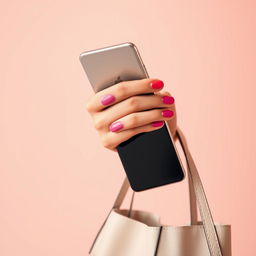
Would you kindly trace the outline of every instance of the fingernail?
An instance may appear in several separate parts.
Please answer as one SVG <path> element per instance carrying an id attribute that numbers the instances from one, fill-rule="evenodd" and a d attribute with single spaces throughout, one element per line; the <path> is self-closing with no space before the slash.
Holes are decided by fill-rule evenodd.
<path id="1" fill-rule="evenodd" d="M 164 84 L 163 81 L 159 80 L 153 80 L 150 84 L 150 86 L 154 89 L 159 89 L 163 88 Z"/>
<path id="2" fill-rule="evenodd" d="M 163 103 L 166 104 L 173 104 L 175 100 L 174 99 L 172 96 L 163 96 L 162 99 Z"/>
<path id="3" fill-rule="evenodd" d="M 119 122 L 115 122 L 110 125 L 109 130 L 113 132 L 115 132 L 123 128 L 123 124 L 122 123 L 118 121 Z"/>
<path id="4" fill-rule="evenodd" d="M 167 117 L 172 117 L 174 114 L 174 112 L 170 110 L 166 110 L 162 111 L 162 116 Z"/>
<path id="5" fill-rule="evenodd" d="M 152 122 L 152 126 L 154 127 L 158 127 L 163 125 L 164 121 L 154 121 L 156 122 Z"/>
<path id="6" fill-rule="evenodd" d="M 108 95 L 104 95 L 101 99 L 101 103 L 104 105 L 107 105 L 115 101 L 115 96 L 111 94 L 106 94 Z"/>

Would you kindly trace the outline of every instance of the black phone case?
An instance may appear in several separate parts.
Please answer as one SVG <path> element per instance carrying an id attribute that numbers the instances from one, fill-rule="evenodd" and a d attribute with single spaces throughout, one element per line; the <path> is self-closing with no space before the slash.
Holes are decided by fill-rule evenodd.
<path id="1" fill-rule="evenodd" d="M 165 123 L 162 128 L 152 131 L 138 134 L 123 142 L 117 146 L 117 150 L 131 187 L 135 191 L 140 191 L 180 181 L 184 179 L 184 173 L 169 133 Z"/>

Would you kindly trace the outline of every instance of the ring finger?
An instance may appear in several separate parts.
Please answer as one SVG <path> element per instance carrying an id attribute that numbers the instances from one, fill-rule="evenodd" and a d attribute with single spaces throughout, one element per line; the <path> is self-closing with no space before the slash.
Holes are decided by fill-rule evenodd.
<path id="1" fill-rule="evenodd" d="M 122 118 L 114 122 L 109 125 L 109 130 L 112 132 L 119 132 L 125 130 L 132 129 L 149 124 L 153 126 L 157 125 L 159 121 L 170 120 L 174 115 L 174 111 L 171 109 L 166 109 L 156 109 L 138 112 L 134 112 L 125 116 Z"/>

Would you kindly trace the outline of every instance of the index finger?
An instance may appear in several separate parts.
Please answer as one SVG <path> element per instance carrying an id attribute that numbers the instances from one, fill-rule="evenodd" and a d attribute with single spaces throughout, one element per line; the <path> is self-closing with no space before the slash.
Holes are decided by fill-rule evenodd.
<path id="1" fill-rule="evenodd" d="M 87 103 L 86 107 L 88 111 L 93 112 L 97 112 L 102 110 L 108 106 L 110 106 L 126 99 L 132 96 L 140 94 L 144 94 L 153 93 L 158 91 L 162 89 L 164 85 L 163 81 L 156 78 L 146 78 L 144 79 L 135 80 L 127 81 L 123 81 L 98 92 L 92 97 L 90 99 Z"/>

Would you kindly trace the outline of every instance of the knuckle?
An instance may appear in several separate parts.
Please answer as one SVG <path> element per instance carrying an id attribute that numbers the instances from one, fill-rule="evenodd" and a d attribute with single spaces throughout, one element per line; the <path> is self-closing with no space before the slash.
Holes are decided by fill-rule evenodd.
<path id="1" fill-rule="evenodd" d="M 138 97 L 134 96 L 132 98 L 131 96 L 128 100 L 128 105 L 130 109 L 134 109 L 134 110 L 138 109 L 139 105 L 139 102 Z"/>
<path id="2" fill-rule="evenodd" d="M 117 90 L 117 91 L 119 95 L 119 97 L 124 98 L 126 96 L 127 92 L 127 87 L 125 83 L 124 82 L 120 82 L 118 87 Z"/>
<path id="3" fill-rule="evenodd" d="M 89 112 L 93 111 L 92 110 L 92 106 L 90 102 L 87 102 L 85 108 L 86 106 L 86 110 Z"/>
<path id="4" fill-rule="evenodd" d="M 104 147 L 109 149 L 113 148 L 112 144 L 108 138 L 106 137 L 108 136 L 103 136 L 101 140 L 102 144 Z"/>
<path id="5" fill-rule="evenodd" d="M 133 112 L 130 116 L 130 120 L 129 121 L 132 126 L 133 126 L 137 125 L 139 120 L 138 121 L 138 116 L 134 113 Z"/>
<path id="6" fill-rule="evenodd" d="M 86 107 L 85 105 L 87 111 L 90 111 L 88 112 L 93 111 L 93 101 L 95 100 L 93 100 L 95 96 L 96 95 L 92 95 L 87 99 L 86 103 Z"/>
<path id="7" fill-rule="evenodd" d="M 106 148 L 109 148 L 109 141 L 107 139 L 106 140 L 104 136 L 101 141 L 103 146 Z"/>
<path id="8" fill-rule="evenodd" d="M 100 118 L 98 118 L 94 121 L 94 125 L 95 129 L 99 130 L 103 128 L 104 124 L 104 120 Z"/>

